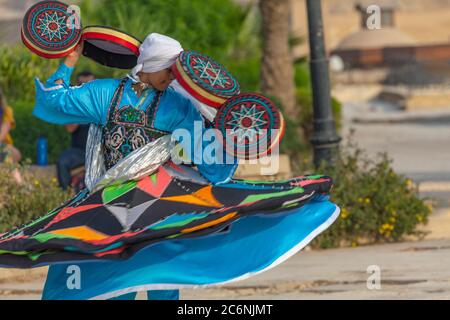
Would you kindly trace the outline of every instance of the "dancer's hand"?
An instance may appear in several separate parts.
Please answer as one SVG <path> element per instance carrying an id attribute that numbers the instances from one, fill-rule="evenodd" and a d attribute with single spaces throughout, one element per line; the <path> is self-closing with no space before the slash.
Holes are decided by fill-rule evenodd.
<path id="1" fill-rule="evenodd" d="M 75 67 L 78 62 L 78 61 L 82 54 L 83 50 L 83 41 L 81 41 L 77 46 L 74 51 L 67 56 L 64 63 L 69 67 Z"/>

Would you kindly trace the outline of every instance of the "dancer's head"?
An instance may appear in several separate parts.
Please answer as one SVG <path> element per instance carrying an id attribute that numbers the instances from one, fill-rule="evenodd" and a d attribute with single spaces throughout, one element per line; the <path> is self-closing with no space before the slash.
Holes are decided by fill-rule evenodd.
<path id="1" fill-rule="evenodd" d="M 158 90 L 162 91 L 168 88 L 174 77 L 171 70 L 171 66 L 175 61 L 179 54 L 183 49 L 179 42 L 169 37 L 155 33 L 151 33 L 145 40 L 140 47 L 140 55 L 138 59 L 137 65 L 132 71 L 133 76 L 139 79 L 139 81 L 144 83 Z"/>

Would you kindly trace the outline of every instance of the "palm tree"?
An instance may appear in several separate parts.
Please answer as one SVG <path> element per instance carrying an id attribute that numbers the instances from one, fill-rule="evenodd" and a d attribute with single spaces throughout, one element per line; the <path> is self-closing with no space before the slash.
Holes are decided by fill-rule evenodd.
<path id="1" fill-rule="evenodd" d="M 290 50 L 289 43 L 289 25 L 290 5 L 289 0 L 260 0 L 260 7 L 262 18 L 263 48 L 263 53 L 261 74 L 262 80 L 262 88 L 264 93 L 279 100 L 287 114 L 295 119 L 298 113 L 296 106 L 294 76 L 293 61 Z"/>

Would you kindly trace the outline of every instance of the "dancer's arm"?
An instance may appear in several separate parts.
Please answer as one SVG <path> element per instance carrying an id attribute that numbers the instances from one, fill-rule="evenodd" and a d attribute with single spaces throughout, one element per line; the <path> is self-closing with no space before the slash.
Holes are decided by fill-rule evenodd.
<path id="1" fill-rule="evenodd" d="M 47 87 L 51 87 L 55 85 L 62 84 L 70 85 L 70 79 L 74 69 L 78 62 L 83 50 L 83 43 L 80 43 L 73 52 L 66 57 L 64 61 L 60 65 L 56 72 L 48 79 L 45 85 Z"/>
<path id="2" fill-rule="evenodd" d="M 59 124 L 64 124 L 77 123 L 81 124 L 94 123 L 102 125 L 106 122 L 106 118 L 109 105 L 115 90 L 121 80 L 109 79 L 95 80 L 81 86 L 73 87 L 69 85 L 71 75 L 81 55 L 82 49 L 80 45 L 75 51 L 68 56 L 58 69 L 47 81 L 44 86 L 40 81 L 36 80 L 36 104 L 33 114 L 39 118 L 48 122 Z"/>

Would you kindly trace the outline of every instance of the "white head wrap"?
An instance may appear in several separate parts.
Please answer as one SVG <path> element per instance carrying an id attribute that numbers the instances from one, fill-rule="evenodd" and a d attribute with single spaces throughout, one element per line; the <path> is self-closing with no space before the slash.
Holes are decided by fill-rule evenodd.
<path id="1" fill-rule="evenodd" d="M 156 33 L 153 33 L 147 36 L 147 37 L 139 48 L 140 52 L 136 67 L 134 67 L 131 73 L 135 80 L 138 79 L 137 73 L 141 72 L 155 72 L 160 71 L 172 66 L 178 56 L 183 50 L 182 46 L 178 41 L 167 36 Z M 214 108 L 206 105 L 199 101 L 191 95 L 175 80 L 171 84 L 172 88 L 179 93 L 188 98 L 205 118 L 212 121 L 218 111 Z"/>
<path id="2" fill-rule="evenodd" d="M 167 36 L 156 33 L 152 33 L 146 37 L 139 49 L 140 53 L 136 67 L 133 68 L 131 73 L 135 77 L 137 77 L 137 73 L 141 71 L 149 73 L 163 70 L 170 67 L 175 61 L 179 53 L 183 51 L 181 44 L 178 41 Z"/>

